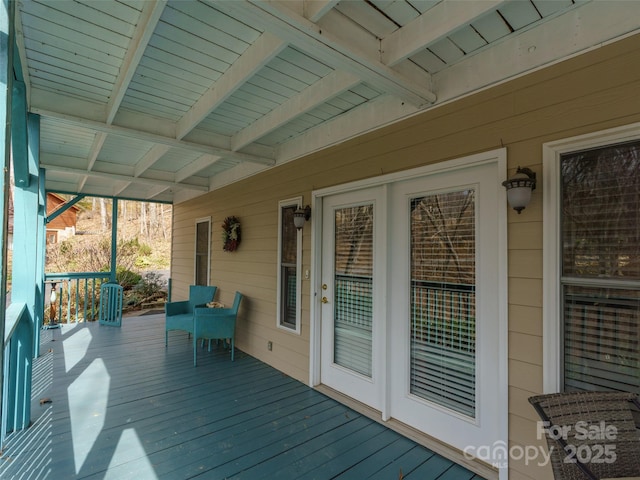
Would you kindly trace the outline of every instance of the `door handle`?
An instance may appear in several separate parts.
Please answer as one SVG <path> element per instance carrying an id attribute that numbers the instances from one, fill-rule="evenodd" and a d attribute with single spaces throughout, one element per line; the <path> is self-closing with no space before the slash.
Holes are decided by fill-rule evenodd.
<path id="1" fill-rule="evenodd" d="M 330 303 L 329 302 L 326 296 L 323 296 L 321 302 L 322 300 L 323 305 L 324 304 Z"/>

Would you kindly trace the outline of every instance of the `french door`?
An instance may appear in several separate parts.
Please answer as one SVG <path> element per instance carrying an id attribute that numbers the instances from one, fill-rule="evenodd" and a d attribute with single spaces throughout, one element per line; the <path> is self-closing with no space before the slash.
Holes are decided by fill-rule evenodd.
<path id="1" fill-rule="evenodd" d="M 381 327 L 384 291 L 384 266 L 381 261 L 386 249 L 384 239 L 384 213 L 383 188 L 376 188 L 363 191 L 331 196 L 323 202 L 323 253 L 321 299 L 322 318 L 321 337 L 321 382 L 375 408 L 382 408 L 382 348 L 383 334 Z"/>
<path id="2" fill-rule="evenodd" d="M 491 162 L 450 171 L 399 179 L 378 187 L 372 187 L 323 197 L 321 299 L 321 382 L 382 412 L 384 418 L 393 417 L 462 450 L 469 445 L 489 445 L 501 439 L 501 411 L 506 403 L 497 397 L 505 380 L 506 360 L 501 352 L 500 299 L 499 285 L 506 288 L 500 278 L 500 240 L 498 162 Z"/>
<path id="3" fill-rule="evenodd" d="M 500 402 L 497 397 L 500 387 L 499 263 L 498 197 L 496 164 L 487 164 L 394 184 L 391 202 L 390 228 L 396 233 L 390 249 L 395 253 L 391 263 L 390 301 L 394 304 L 394 314 L 389 322 L 390 350 L 390 410 L 391 416 L 460 449 L 470 446 L 491 445 L 500 439 Z"/>

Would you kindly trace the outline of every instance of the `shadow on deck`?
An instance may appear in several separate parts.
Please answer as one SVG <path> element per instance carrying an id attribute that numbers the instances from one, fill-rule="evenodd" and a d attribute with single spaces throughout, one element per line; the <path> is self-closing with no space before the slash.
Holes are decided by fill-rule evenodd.
<path id="1" fill-rule="evenodd" d="M 482 478 L 247 355 L 238 350 L 233 364 L 226 349 L 200 350 L 197 369 L 193 367 L 191 341 L 181 332 L 170 332 L 168 349 L 164 345 L 164 315 L 124 318 L 123 328 L 105 327 L 94 323 L 65 326 L 61 329 L 43 331 L 40 357 L 34 361 L 32 428 L 10 436 L 0 461 L 0 478 L 59 479 L 186 479 L 198 477 L 209 479 L 349 479 L 478 480 Z"/>

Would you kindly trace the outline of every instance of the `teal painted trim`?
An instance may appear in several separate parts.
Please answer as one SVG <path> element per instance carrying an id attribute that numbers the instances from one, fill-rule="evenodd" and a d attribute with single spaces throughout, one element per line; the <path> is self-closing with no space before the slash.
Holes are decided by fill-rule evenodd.
<path id="1" fill-rule="evenodd" d="M 32 353 L 32 344 L 33 332 L 27 305 L 23 303 L 13 303 L 6 311 L 10 327 L 6 332 L 3 357 L 4 361 L 3 375 L 2 430 L 2 442 L 9 432 L 23 429 L 29 426 L 31 413 Z"/>
<path id="2" fill-rule="evenodd" d="M 44 221 L 46 213 L 45 176 L 45 169 L 39 168 L 40 138 L 40 115 L 28 114 L 27 121 L 29 148 L 29 154 L 38 172 L 36 226 L 37 224 L 35 259 L 35 275 L 34 284 L 36 288 L 34 314 L 34 357 L 40 356 L 40 330 L 44 322 L 44 297 L 45 293 L 44 286 L 45 259 L 46 249 L 46 227 Z"/>
<path id="3" fill-rule="evenodd" d="M 20 82 L 24 82 L 24 77 L 22 69 L 22 65 L 17 44 L 14 41 L 13 56 L 13 65 L 14 77 L 16 81 Z"/>
<path id="4" fill-rule="evenodd" d="M 30 421 L 31 364 L 31 344 L 32 332 L 30 326 L 29 312 L 26 303 L 18 302 L 10 305 L 6 311 L 7 328 L 4 341 L 5 351 L 5 370 L 4 374 L 5 382 L 6 401 L 3 406 L 2 430 L 3 436 L 10 431 L 19 430 L 28 426 Z"/>
<path id="5" fill-rule="evenodd" d="M 17 325 L 5 342 L 5 358 L 9 361 L 4 366 L 5 376 L 4 381 L 8 383 L 6 403 L 4 402 L 6 423 L 4 433 L 26 428 L 30 425 L 32 376 L 32 359 L 36 352 L 37 346 L 34 340 L 34 329 L 37 288 L 38 283 L 37 272 L 38 220 L 40 185 L 39 178 L 38 154 L 33 151 L 39 149 L 39 138 L 29 140 L 27 113 L 26 88 L 22 82 L 14 82 L 12 87 L 11 130 L 13 168 L 15 180 L 13 193 L 14 207 L 13 232 L 14 238 L 11 298 L 13 302 L 23 303 L 26 307 L 19 317 Z M 32 136 L 39 136 L 38 121 L 31 132 Z"/>
<path id="6" fill-rule="evenodd" d="M 123 196 L 114 197 L 114 196 L 97 195 L 85 194 L 86 198 L 93 198 L 91 197 L 99 198 L 112 199 L 116 198 L 120 200 L 125 200 L 137 202 L 141 202 L 141 199 Z M 53 193 L 69 195 L 76 195 L 79 193 L 75 191 L 60 190 L 56 189 L 57 190 L 49 190 L 46 192 Z M 170 201 L 162 201 L 154 200 L 149 203 L 154 203 L 171 205 L 174 203 Z"/>
<path id="7" fill-rule="evenodd" d="M 117 237 L 118 215 L 118 199 L 114 197 L 112 205 L 112 229 L 111 252 L 111 282 L 116 282 L 117 260 Z"/>
<path id="8" fill-rule="evenodd" d="M 33 350 L 36 357 L 40 357 L 40 330 L 44 324 L 45 289 L 44 284 L 47 236 L 47 229 L 44 223 L 44 218 L 47 212 L 47 198 L 44 192 L 45 174 L 45 170 L 41 167 L 38 179 L 38 228 L 36 244 L 36 276 L 35 280 L 36 290 L 36 300 L 34 317 L 33 321 L 34 323 Z M 37 164 L 40 165 L 40 149 L 34 145 L 34 140 L 40 141 L 40 117 L 37 115 L 29 115 L 29 119 L 27 124 L 29 127 L 30 151 L 38 156 Z M 37 135 L 34 134 L 36 120 L 38 131 Z"/>
<path id="9" fill-rule="evenodd" d="M 25 316 L 27 311 L 27 307 L 25 303 L 21 302 L 14 302 L 6 308 L 6 326 L 5 331 L 4 344 L 7 345 L 18 326 L 20 319 Z"/>
<path id="10" fill-rule="evenodd" d="M 98 278 L 105 278 L 110 276 L 109 272 L 60 272 L 56 273 L 45 273 L 45 281 L 57 281 L 71 279 Z"/>
<path id="11" fill-rule="evenodd" d="M 69 323 L 72 321 L 79 322 L 83 320 L 90 321 L 97 318 L 97 307 L 96 303 L 99 299 L 97 292 L 102 284 L 110 281 L 111 276 L 111 272 L 82 272 L 45 274 L 45 284 L 55 284 L 56 288 L 57 298 L 55 306 L 56 312 L 55 318 L 57 323 Z M 63 319 L 63 302 L 67 311 L 67 315 Z M 82 289 L 82 285 L 84 285 L 84 293 L 80 293 Z M 50 303 L 46 303 L 46 308 L 50 308 Z M 71 301 L 75 298 L 75 303 Z M 82 298 L 83 303 L 79 302 Z"/>
<path id="12" fill-rule="evenodd" d="M 48 216 L 46 217 L 45 221 L 46 225 L 63 213 L 87 196 L 84 194 L 79 194 L 73 198 L 58 206 L 58 208 Z"/>
<path id="13" fill-rule="evenodd" d="M 28 155 L 27 122 L 26 88 L 23 82 L 14 81 L 12 88 L 13 97 L 12 102 L 11 134 L 14 163 L 14 180 L 16 188 L 29 188 L 31 181 L 29 165 L 26 161 L 16 161 L 16 159 L 27 159 Z"/>
<path id="14" fill-rule="evenodd" d="M 0 91 L 0 146 L 3 150 L 2 169 L 3 174 L 0 174 L 0 184 L 3 193 L 0 197 L 0 226 L 1 230 L 0 239 L 0 338 L 4 338 L 5 334 L 7 278 L 8 274 L 7 261 L 8 239 L 8 214 L 10 157 L 11 119 L 11 109 L 12 95 L 7 93 L 12 91 L 13 74 L 12 70 L 15 39 L 14 34 L 15 2 L 3 0 L 0 4 L 0 83 L 2 87 Z M 0 360 L 0 415 L 2 422 L 0 434 L 0 450 L 3 449 L 6 430 L 4 420 L 7 414 L 8 390 L 8 384 L 5 378 L 5 371 L 8 366 L 9 351 L 3 342 L 1 343 Z"/>

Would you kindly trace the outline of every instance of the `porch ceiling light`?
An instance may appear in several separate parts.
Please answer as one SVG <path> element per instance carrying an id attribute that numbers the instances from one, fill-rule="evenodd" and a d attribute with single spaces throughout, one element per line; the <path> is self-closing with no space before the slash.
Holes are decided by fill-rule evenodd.
<path id="1" fill-rule="evenodd" d="M 297 208 L 293 215 L 293 219 L 295 227 L 299 230 L 304 226 L 305 221 L 309 221 L 311 213 L 311 209 L 308 204 L 305 208 L 299 207 Z"/>
<path id="2" fill-rule="evenodd" d="M 520 214 L 522 210 L 526 208 L 530 202 L 531 198 L 531 192 L 536 188 L 536 174 L 531 169 L 518 167 L 514 176 L 501 183 L 507 189 L 507 199 L 510 206 Z"/>

